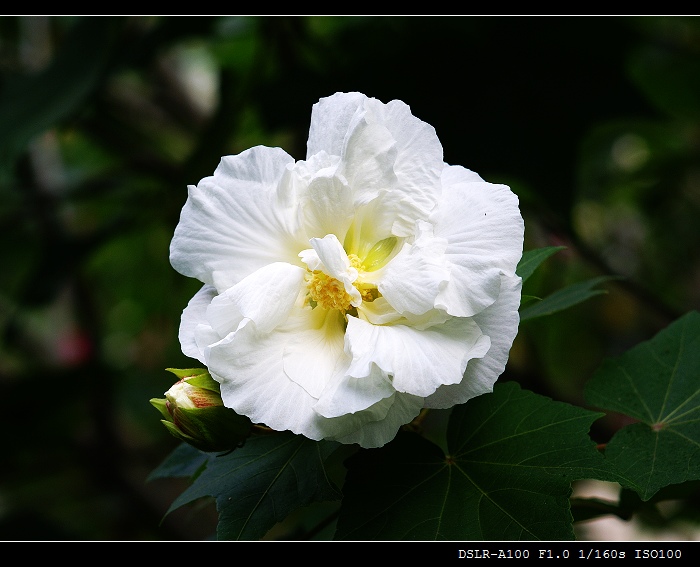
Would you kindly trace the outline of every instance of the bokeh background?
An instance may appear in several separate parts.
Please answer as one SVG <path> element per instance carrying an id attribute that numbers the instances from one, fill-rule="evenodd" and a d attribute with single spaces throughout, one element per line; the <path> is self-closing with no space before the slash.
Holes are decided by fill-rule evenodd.
<path id="1" fill-rule="evenodd" d="M 0 343 L 2 463 L 0 470 L 0 540 L 199 540 L 213 538 L 217 518 L 212 502 L 203 501 L 162 517 L 185 485 L 177 480 L 146 481 L 149 474 L 179 443 L 167 433 L 149 399 L 162 396 L 174 380 L 165 367 L 188 368 L 195 362 L 182 355 L 177 339 L 180 313 L 200 284 L 173 271 L 167 251 L 189 185 L 214 172 L 220 158 L 259 144 L 282 147 L 297 159 L 303 159 L 312 103 L 338 91 L 359 91 L 386 102 L 397 97 L 410 105 L 414 114 L 437 129 L 447 163 L 464 165 L 491 182 L 507 183 L 519 195 L 526 224 L 526 249 L 566 245 L 529 280 L 526 292 L 540 297 L 567 284 L 603 274 L 622 277 L 604 284 L 606 293 L 559 314 L 523 323 L 502 380 L 513 380 L 538 393 L 585 407 L 582 388 L 605 356 L 616 355 L 651 336 L 679 316 L 700 306 L 700 20 L 695 17 L 404 17 L 346 16 L 128 17 L 0 16 Z M 621 523 L 621 537 L 694 539 L 698 518 L 697 490 L 686 491 L 672 503 Z M 591 435 L 604 443 L 623 422 L 611 416 L 596 423 Z M 578 526 L 580 538 L 603 539 L 615 532 L 596 531 L 595 522 Z"/>

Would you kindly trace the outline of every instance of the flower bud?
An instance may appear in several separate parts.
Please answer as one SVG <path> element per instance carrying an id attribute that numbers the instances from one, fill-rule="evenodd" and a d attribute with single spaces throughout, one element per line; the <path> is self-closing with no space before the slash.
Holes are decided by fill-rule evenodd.
<path id="1" fill-rule="evenodd" d="M 250 434 L 251 422 L 247 417 L 236 414 L 233 410 L 224 406 L 220 393 L 219 385 L 211 376 L 206 369 L 166 369 L 181 379 L 165 393 L 165 399 L 151 399 L 150 403 L 159 410 L 164 418 L 162 422 L 173 436 L 205 452 L 228 451 L 240 446 Z"/>

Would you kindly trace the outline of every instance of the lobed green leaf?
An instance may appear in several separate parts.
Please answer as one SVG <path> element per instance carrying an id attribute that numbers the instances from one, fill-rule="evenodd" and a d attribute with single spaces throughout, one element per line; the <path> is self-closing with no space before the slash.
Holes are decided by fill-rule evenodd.
<path id="1" fill-rule="evenodd" d="M 216 536 L 221 540 L 257 540 L 294 510 L 315 502 L 337 500 L 341 497 L 340 492 L 326 473 L 325 461 L 337 447 L 337 443 L 325 441 L 318 442 L 288 433 L 277 433 L 250 438 L 244 446 L 232 452 L 209 458 L 203 471 L 189 488 L 173 502 L 168 513 L 201 497 L 210 496 L 215 498 L 219 517 Z"/>
<path id="2" fill-rule="evenodd" d="M 660 488 L 673 484 L 700 479 L 700 313 L 690 312 L 673 323 L 649 340 L 640 344 L 618 357 L 605 360 L 585 388 L 585 400 L 593 406 L 624 414 L 639 421 L 618 431 L 606 446 L 605 457 L 611 469 L 622 476 L 621 484 L 636 491 L 643 500 L 649 500 Z"/>
<path id="3" fill-rule="evenodd" d="M 153 480 L 168 478 L 190 478 L 195 476 L 201 469 L 213 456 L 202 452 L 189 445 L 186 443 L 182 443 L 154 470 L 150 474 L 147 479 L 147 483 Z"/>
<path id="4" fill-rule="evenodd" d="M 496 384 L 493 393 L 480 396 L 453 410 L 448 427 L 448 455 L 428 440 L 411 433 L 400 433 L 394 441 L 380 449 L 363 451 L 350 458 L 336 535 L 340 540 L 573 540 L 573 521 L 569 501 L 572 480 L 584 478 L 616 479 L 605 466 L 603 457 L 587 434 L 591 423 L 602 415 L 523 390 L 515 383 Z"/>

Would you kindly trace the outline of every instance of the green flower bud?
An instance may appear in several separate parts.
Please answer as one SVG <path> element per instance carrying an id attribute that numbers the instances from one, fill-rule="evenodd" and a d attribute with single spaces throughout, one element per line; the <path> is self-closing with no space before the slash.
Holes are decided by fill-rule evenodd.
<path id="1" fill-rule="evenodd" d="M 181 379 L 165 393 L 165 399 L 151 398 L 150 402 L 164 417 L 161 421 L 172 435 L 205 452 L 229 451 L 241 446 L 250 433 L 252 424 L 248 418 L 237 414 L 232 409 L 224 407 L 219 385 L 211 376 L 206 369 L 172 369 L 167 369 Z"/>

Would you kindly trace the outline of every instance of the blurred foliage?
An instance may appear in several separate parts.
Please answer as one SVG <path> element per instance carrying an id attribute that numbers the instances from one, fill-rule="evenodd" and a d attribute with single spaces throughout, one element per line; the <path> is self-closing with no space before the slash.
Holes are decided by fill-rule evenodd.
<path id="1" fill-rule="evenodd" d="M 0 16 L 0 217 L 5 227 L 0 242 L 0 384 L 8 400 L 2 418 L 7 440 L 0 486 L 0 539 L 102 540 L 205 539 L 214 537 L 216 518 L 213 502 L 197 501 L 162 518 L 186 481 L 145 478 L 178 444 L 163 428 L 148 399 L 161 396 L 173 382 L 165 367 L 190 367 L 177 341 L 180 313 L 199 285 L 170 268 L 167 249 L 189 185 L 212 173 L 221 157 L 257 145 L 279 146 L 303 160 L 312 103 L 337 91 L 359 91 L 386 102 L 397 97 L 410 105 L 414 115 L 436 127 L 448 163 L 468 166 L 489 181 L 508 183 L 519 196 L 526 221 L 526 250 L 564 245 L 528 279 L 523 293 L 538 297 L 595 276 L 607 292 L 559 314 L 523 321 L 504 378 L 536 392 L 585 407 L 582 388 L 606 355 L 617 355 L 653 335 L 686 312 L 700 307 L 700 19 L 693 17 L 82 17 Z M 594 423 L 592 435 L 604 442 L 628 422 L 623 416 Z M 697 485 L 689 484 L 676 517 L 696 519 Z M 297 532 L 295 526 L 279 526 L 269 538 Z"/>

